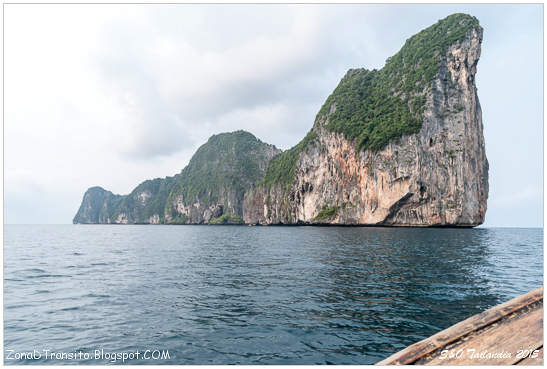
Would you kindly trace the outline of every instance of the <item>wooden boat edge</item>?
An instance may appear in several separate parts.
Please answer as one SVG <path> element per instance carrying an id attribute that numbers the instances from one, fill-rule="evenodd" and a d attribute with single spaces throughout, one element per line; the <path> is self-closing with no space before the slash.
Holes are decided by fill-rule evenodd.
<path id="1" fill-rule="evenodd" d="M 458 340 L 463 337 L 490 324 L 494 323 L 502 318 L 527 306 L 543 299 L 543 286 L 525 294 L 514 298 L 509 301 L 496 306 L 481 313 L 472 316 L 430 337 L 416 343 L 402 350 L 375 364 L 376 365 L 406 365 L 411 364 L 430 353 L 438 349 Z"/>

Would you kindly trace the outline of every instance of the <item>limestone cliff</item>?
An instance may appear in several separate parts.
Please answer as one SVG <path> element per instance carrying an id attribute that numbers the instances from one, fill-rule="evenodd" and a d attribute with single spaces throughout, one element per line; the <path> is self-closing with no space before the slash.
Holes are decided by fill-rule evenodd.
<path id="1" fill-rule="evenodd" d="M 215 135 L 195 153 L 187 167 L 175 176 L 143 182 L 127 196 L 115 195 L 99 187 L 92 187 L 86 193 L 73 223 L 222 224 L 329 224 L 407 226 L 452 226 L 471 227 L 483 223 L 487 206 L 488 190 L 488 163 L 486 158 L 481 111 L 475 81 L 483 31 L 476 18 L 463 14 L 453 14 L 408 39 L 399 52 L 388 59 L 381 70 L 350 69 L 321 108 L 310 131 L 298 145 L 283 152 L 243 131 Z"/>
<path id="2" fill-rule="evenodd" d="M 442 20 L 408 40 L 402 50 L 390 59 L 381 71 L 350 70 L 318 114 L 313 128 L 301 143 L 272 161 L 261 186 L 246 192 L 243 217 L 247 224 L 285 224 L 304 223 L 409 226 L 475 226 L 483 223 L 487 205 L 488 189 L 488 163 L 486 159 L 481 112 L 475 82 L 482 38 L 482 29 L 475 18 L 462 14 L 456 14 Z"/>

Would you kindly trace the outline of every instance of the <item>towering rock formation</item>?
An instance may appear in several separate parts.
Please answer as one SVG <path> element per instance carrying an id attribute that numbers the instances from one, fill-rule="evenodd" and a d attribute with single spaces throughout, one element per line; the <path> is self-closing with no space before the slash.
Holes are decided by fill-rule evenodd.
<path id="1" fill-rule="evenodd" d="M 488 164 L 485 152 L 481 111 L 474 82 L 483 32 L 476 18 L 463 14 L 453 14 L 407 40 L 402 49 L 387 61 L 381 70 L 350 69 L 317 114 L 313 128 L 298 145 L 282 153 L 273 146 L 263 143 L 249 133 L 241 131 L 214 136 L 198 150 L 186 168 L 177 176 L 143 182 L 128 196 L 115 195 L 98 187 L 88 189 L 74 223 L 166 223 L 189 224 L 212 223 L 283 224 L 340 224 L 406 226 L 475 226 L 484 222 L 488 193 Z"/>
<path id="2" fill-rule="evenodd" d="M 380 71 L 350 70 L 317 115 L 313 128 L 302 142 L 273 161 L 259 187 L 248 192 L 244 204 L 244 219 L 247 223 L 270 224 L 316 223 L 408 226 L 475 226 L 484 222 L 488 193 L 488 164 L 485 152 L 481 111 L 474 82 L 482 38 L 482 29 L 474 17 L 455 13 L 409 39 L 398 53 L 388 60 Z"/>

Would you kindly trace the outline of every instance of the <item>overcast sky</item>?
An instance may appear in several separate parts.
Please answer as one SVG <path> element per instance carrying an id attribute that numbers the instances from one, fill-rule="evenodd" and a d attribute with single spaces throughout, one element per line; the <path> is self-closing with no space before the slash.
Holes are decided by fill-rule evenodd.
<path id="1" fill-rule="evenodd" d="M 188 162 L 193 152 L 212 134 L 240 129 L 248 130 L 262 140 L 286 150 L 299 141 L 311 127 L 316 113 L 349 67 L 381 68 L 387 58 L 399 50 L 407 38 L 453 12 L 463 12 L 476 16 L 485 30 L 477 77 L 478 92 L 483 111 L 487 155 L 490 165 L 490 194 L 485 226 L 542 226 L 543 130 L 542 5 L 97 5 L 24 5 L 8 4 L 4 6 L 5 117 L 4 124 L 4 198 L 6 223 L 71 223 L 87 187 L 99 185 L 116 193 L 127 194 L 142 180 L 177 174 Z"/>

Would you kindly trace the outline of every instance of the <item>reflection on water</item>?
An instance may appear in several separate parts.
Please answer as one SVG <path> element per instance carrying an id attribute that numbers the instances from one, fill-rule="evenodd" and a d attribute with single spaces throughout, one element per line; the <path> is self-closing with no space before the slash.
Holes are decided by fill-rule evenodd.
<path id="1" fill-rule="evenodd" d="M 176 226 L 5 226 L 4 327 L 5 350 L 23 351 L 49 349 L 63 352 L 103 350 L 112 352 L 153 349 L 169 350 L 170 360 L 128 362 L 147 364 L 320 364 L 370 364 L 469 316 L 542 285 L 542 229 L 399 229 L 391 228 Z M 36 360 L 11 361 L 4 359 L 7 364 L 36 363 L 107 363 L 99 360 L 66 361 Z"/>

